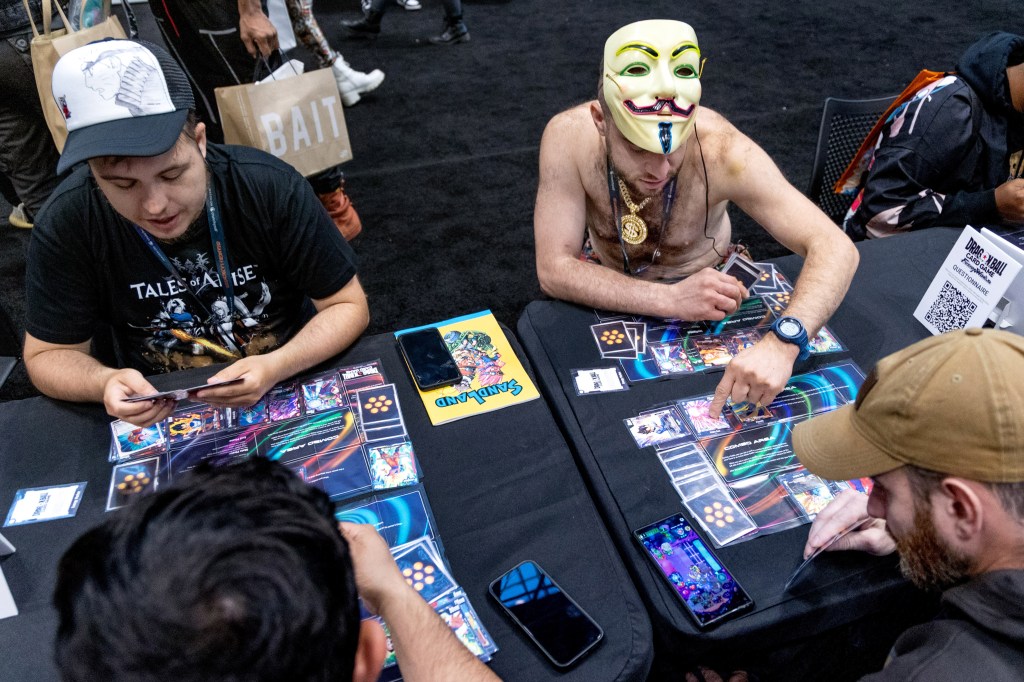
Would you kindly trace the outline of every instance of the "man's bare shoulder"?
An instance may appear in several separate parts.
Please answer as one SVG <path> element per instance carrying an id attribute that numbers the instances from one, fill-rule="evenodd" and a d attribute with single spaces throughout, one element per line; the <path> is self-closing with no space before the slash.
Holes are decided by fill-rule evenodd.
<path id="1" fill-rule="evenodd" d="M 738 176 L 746 166 L 752 153 L 764 154 L 762 149 L 750 138 L 738 129 L 721 114 L 702 106 L 699 113 L 697 128 L 700 143 L 709 167 L 724 171 L 730 176 Z"/>
<path id="2" fill-rule="evenodd" d="M 545 129 L 544 136 L 544 144 L 562 144 L 571 141 L 573 149 L 586 148 L 594 145 L 598 142 L 599 135 L 590 112 L 591 102 L 586 102 L 561 112 L 550 119 Z"/>
<path id="3" fill-rule="evenodd" d="M 698 114 L 697 128 L 702 144 L 711 146 L 720 149 L 736 142 L 736 138 L 740 135 L 738 129 L 723 115 L 706 107 L 701 107 Z"/>

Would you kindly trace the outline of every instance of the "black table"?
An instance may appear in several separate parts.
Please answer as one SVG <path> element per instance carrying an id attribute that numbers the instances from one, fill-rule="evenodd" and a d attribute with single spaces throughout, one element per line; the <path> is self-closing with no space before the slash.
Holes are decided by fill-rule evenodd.
<path id="1" fill-rule="evenodd" d="M 739 661 L 746 652 L 782 647 L 795 640 L 842 625 L 916 595 L 899 575 L 893 557 L 875 558 L 859 553 L 836 553 L 820 559 L 795 596 L 783 593 L 784 581 L 800 561 L 808 525 L 720 549 L 718 554 L 757 603 L 755 612 L 707 631 L 697 630 L 668 585 L 633 539 L 630 531 L 682 510 L 680 499 L 652 449 L 638 450 L 622 421 L 656 404 L 714 390 L 721 372 L 637 383 L 625 392 L 576 396 L 571 369 L 607 366 L 615 361 L 601 359 L 588 327 L 597 321 L 593 310 L 557 301 L 535 301 L 527 306 L 518 323 L 518 335 L 539 378 L 541 387 L 568 439 L 599 508 L 649 610 L 656 639 L 656 668 L 665 668 L 665 659 Z M 822 355 L 797 366 L 796 374 L 850 357 L 867 373 L 877 359 L 929 335 L 911 314 L 960 231 L 931 230 L 858 245 L 862 260 L 849 294 L 829 324 L 851 353 Z M 794 281 L 803 260 L 792 255 L 774 262 Z"/>
<path id="2" fill-rule="evenodd" d="M 419 462 L 424 485 L 452 568 L 500 648 L 490 665 L 504 679 L 629 680 L 645 678 L 653 657 L 651 629 L 646 612 L 585 488 L 569 450 L 543 400 L 536 401 L 432 428 L 389 334 L 365 338 L 331 364 L 341 366 L 381 358 L 387 379 L 394 382 Z M 18 549 L 1 564 L 21 615 L 0 621 L 0 678 L 25 682 L 57 679 L 51 659 L 56 620 L 50 601 L 58 558 L 78 535 L 103 519 L 112 465 L 107 462 L 110 418 L 97 405 L 79 405 L 38 398 L 0 404 L 0 501 L 5 513 L 17 489 L 89 481 L 77 517 L 3 529 L 3 533 Z M 527 557 L 536 560 L 600 623 L 606 634 L 603 642 L 569 673 L 558 673 L 487 596 L 488 582 Z M 181 377 L 155 377 L 158 387 L 188 383 Z"/>

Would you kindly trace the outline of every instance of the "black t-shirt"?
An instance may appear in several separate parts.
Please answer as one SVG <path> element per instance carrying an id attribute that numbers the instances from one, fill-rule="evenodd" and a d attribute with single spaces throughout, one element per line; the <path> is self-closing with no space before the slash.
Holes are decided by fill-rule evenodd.
<path id="1" fill-rule="evenodd" d="M 112 326 L 128 365 L 149 373 L 176 370 L 273 350 L 288 341 L 309 318 L 312 308 L 307 299 L 325 298 L 339 291 L 356 273 L 355 256 L 306 181 L 290 166 L 263 152 L 243 147 L 208 144 L 206 158 L 221 214 L 234 290 L 234 316 L 228 315 L 229 306 L 220 279 L 204 209 L 196 235 L 183 243 L 159 245 L 189 285 L 183 289 L 129 223 L 111 207 L 84 164 L 58 187 L 36 218 L 27 261 L 26 330 L 39 340 L 57 344 L 76 344 L 91 339 L 101 321 Z"/>

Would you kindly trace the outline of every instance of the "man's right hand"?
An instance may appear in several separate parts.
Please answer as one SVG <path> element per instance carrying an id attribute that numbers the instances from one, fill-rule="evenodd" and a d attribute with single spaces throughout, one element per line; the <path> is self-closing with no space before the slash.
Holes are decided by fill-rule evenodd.
<path id="1" fill-rule="evenodd" d="M 268 56 L 279 47 L 277 31 L 267 16 L 260 11 L 247 11 L 240 14 L 239 36 L 251 56 L 256 57 L 260 54 Z"/>
<path id="2" fill-rule="evenodd" d="M 134 369 L 122 369 L 113 372 L 104 384 L 103 399 L 104 405 L 109 415 L 141 427 L 149 426 L 168 417 L 174 410 L 177 401 L 171 399 L 159 399 L 151 401 L 128 402 L 124 399 L 136 396 L 156 393 L 157 391 L 144 377 L 140 372 Z"/>
<path id="3" fill-rule="evenodd" d="M 357 589 L 367 609 L 380 616 L 381 609 L 393 600 L 410 594 L 417 599 L 422 600 L 405 581 L 385 541 L 372 525 L 340 522 L 339 527 L 348 544 L 354 569 Z"/>
<path id="4" fill-rule="evenodd" d="M 738 309 L 748 294 L 740 281 L 736 278 L 711 268 L 705 268 L 677 283 L 669 285 L 667 294 L 671 300 L 670 306 L 671 316 L 683 320 L 721 320 Z"/>
<path id="5" fill-rule="evenodd" d="M 839 494 L 827 507 L 817 514 L 809 532 L 803 555 L 805 559 L 859 519 L 867 517 L 868 495 L 852 490 L 846 490 Z M 896 550 L 895 543 L 892 537 L 887 531 L 885 521 L 881 519 L 876 519 L 849 533 L 828 547 L 826 551 L 855 550 L 865 551 L 876 556 L 888 555 Z"/>
<path id="6" fill-rule="evenodd" d="M 995 199 L 998 211 L 1005 221 L 1016 223 L 1024 223 L 1024 179 L 1019 178 L 1010 180 L 997 187 L 995 191 Z"/>

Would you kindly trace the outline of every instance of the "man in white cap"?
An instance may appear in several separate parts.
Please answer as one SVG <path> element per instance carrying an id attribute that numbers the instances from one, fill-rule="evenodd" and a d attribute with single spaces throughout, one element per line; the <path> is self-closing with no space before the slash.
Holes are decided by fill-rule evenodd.
<path id="1" fill-rule="evenodd" d="M 826 479 L 841 480 L 870 476 L 875 483 L 869 496 L 847 490 L 820 513 L 812 526 L 804 553 L 810 554 L 843 529 L 868 515 L 876 520 L 830 546 L 830 550 L 861 549 L 878 555 L 898 551 L 902 572 L 920 588 L 943 590 L 941 611 L 933 621 L 908 629 L 895 643 L 884 669 L 867 680 L 1020 680 L 1024 674 L 1024 382 L 1024 338 L 1004 331 L 971 329 L 929 338 L 881 360 L 863 385 L 855 403 L 799 424 L 794 431 L 794 451 L 808 470 Z"/>
<path id="2" fill-rule="evenodd" d="M 788 183 L 765 152 L 715 111 L 699 106 L 703 58 L 693 28 L 680 21 L 650 20 L 628 24 L 607 38 L 597 99 L 554 116 L 545 130 L 540 149 L 540 178 L 535 211 L 536 261 L 541 288 L 551 296 L 603 309 L 687 320 L 720 320 L 737 309 L 747 292 L 739 280 L 714 269 L 733 252 L 727 206 L 731 200 L 766 228 L 777 240 L 806 259 L 786 315 L 764 339 L 732 360 L 720 382 L 712 412 L 717 415 L 727 399 L 768 404 L 787 382 L 796 358 L 806 356 L 808 338 L 813 338 L 842 300 L 859 260 L 851 241 L 812 203 Z"/>
<path id="3" fill-rule="evenodd" d="M 52 92 L 70 131 L 58 167 L 59 173 L 80 164 L 54 192 L 38 216 L 27 259 L 25 364 L 32 380 L 42 393 L 68 401 L 102 401 L 111 415 L 143 426 L 161 420 L 174 408 L 171 401 L 126 401 L 155 391 L 143 374 L 231 361 L 210 382 L 241 378 L 242 382 L 198 392 L 197 398 L 215 405 L 253 405 L 273 384 L 339 353 L 356 339 L 369 322 L 366 300 L 356 274 L 355 256 L 306 182 L 292 167 L 258 150 L 207 143 L 204 124 L 196 120 L 192 92 L 181 69 L 161 47 L 146 43 L 122 40 L 96 42 L 68 52 L 54 67 Z M 91 339 L 101 324 L 110 325 L 128 368 L 107 367 L 90 354 Z"/>

